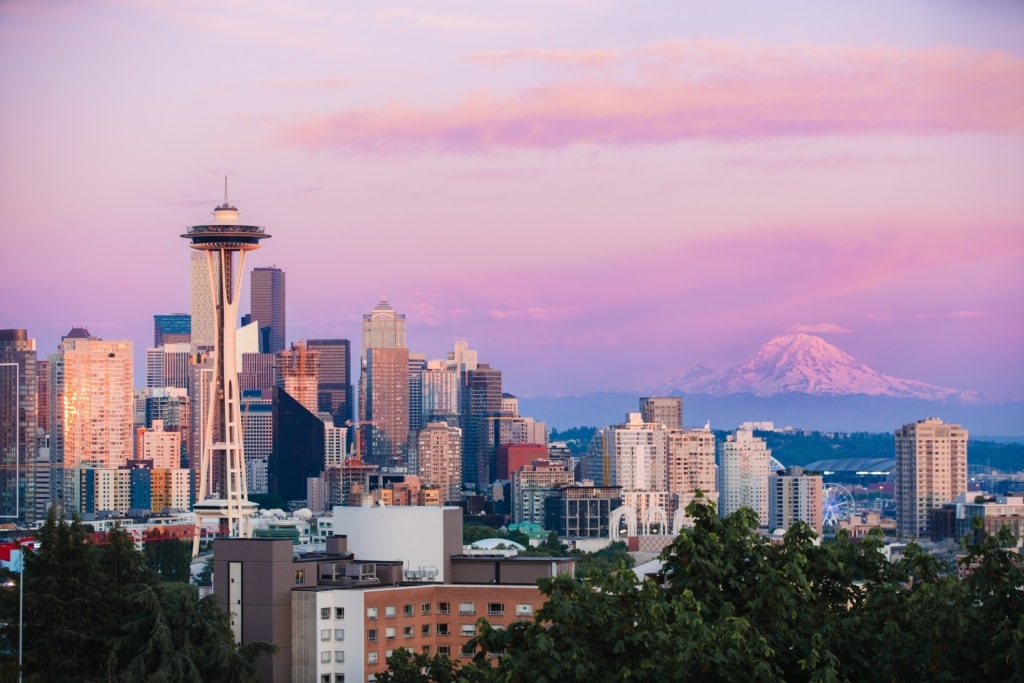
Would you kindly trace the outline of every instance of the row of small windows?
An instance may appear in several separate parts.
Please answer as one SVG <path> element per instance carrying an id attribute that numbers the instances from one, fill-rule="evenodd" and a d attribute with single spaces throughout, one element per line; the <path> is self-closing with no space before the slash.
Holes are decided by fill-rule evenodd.
<path id="1" fill-rule="evenodd" d="M 458 615 L 476 615 L 476 605 L 472 602 L 459 602 L 458 607 Z M 504 603 L 487 603 L 487 615 L 504 615 Z M 446 615 L 451 613 L 451 602 L 438 602 L 436 606 L 436 614 Z M 516 615 L 530 615 L 533 611 L 532 606 L 527 604 L 519 604 L 516 609 Z M 397 608 L 393 606 L 385 606 L 384 611 L 385 618 L 395 618 L 397 614 Z M 432 603 L 421 603 L 419 612 L 423 615 L 431 615 Z M 366 615 L 368 619 L 377 619 L 379 613 L 377 607 L 368 607 Z M 403 616 L 410 617 L 414 615 L 414 604 L 406 604 L 403 608 Z"/>

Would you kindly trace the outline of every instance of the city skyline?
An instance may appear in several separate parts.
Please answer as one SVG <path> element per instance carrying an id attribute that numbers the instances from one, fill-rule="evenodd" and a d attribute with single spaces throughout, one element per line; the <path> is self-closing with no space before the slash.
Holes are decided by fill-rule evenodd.
<path id="1" fill-rule="evenodd" d="M 44 358 L 74 326 L 106 339 L 134 341 L 137 386 L 155 315 L 190 311 L 190 264 L 177 236 L 220 203 L 224 173 L 243 221 L 274 227 L 275 248 L 250 260 L 241 301 L 248 302 L 251 267 L 277 266 L 288 274 L 288 339 L 359 339 L 362 315 L 384 296 L 407 317 L 409 349 L 438 358 L 462 338 L 504 376 L 504 390 L 523 396 L 645 389 L 700 364 L 723 369 L 744 361 L 771 336 L 799 329 L 823 335 L 871 367 L 893 375 L 1000 397 L 1022 398 L 1024 319 L 1024 8 L 1018 3 L 813 4 L 645 3 L 642 8 L 567 0 L 484 7 L 460 3 L 351 5 L 224 2 L 208 5 L 112 0 L 87 4 L 5 3 L 0 9 L 0 145 L 0 269 L 0 328 L 25 328 Z"/>

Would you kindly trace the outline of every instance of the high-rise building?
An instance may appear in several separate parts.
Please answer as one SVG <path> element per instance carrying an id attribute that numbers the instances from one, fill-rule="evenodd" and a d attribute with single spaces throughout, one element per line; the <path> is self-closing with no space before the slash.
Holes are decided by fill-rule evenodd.
<path id="1" fill-rule="evenodd" d="M 780 530 L 785 531 L 798 521 L 803 521 L 812 527 L 821 536 L 823 529 L 822 505 L 823 501 L 823 476 L 806 473 L 803 468 L 794 466 L 771 474 L 769 478 L 769 512 L 767 525 L 770 531 Z"/>
<path id="2" fill-rule="evenodd" d="M 276 354 L 264 353 L 242 353 L 242 370 L 240 374 L 240 387 L 242 391 L 272 389 L 275 385 L 275 372 Z"/>
<path id="3" fill-rule="evenodd" d="M 272 417 L 272 438 L 273 444 L 267 467 L 268 493 L 281 495 L 288 500 L 304 500 L 307 495 L 307 478 L 318 477 L 323 469 L 325 453 L 325 425 L 317 415 L 281 388 L 275 388 L 273 392 Z"/>
<path id="4" fill-rule="evenodd" d="M 318 403 L 318 410 L 331 413 L 335 424 L 341 426 L 354 419 L 351 371 L 351 358 L 350 341 L 346 339 L 307 339 L 307 348 L 319 352 Z"/>
<path id="5" fill-rule="evenodd" d="M 154 315 L 154 339 L 153 346 L 158 347 L 168 344 L 184 343 L 188 345 L 191 341 L 191 315 L 182 313 L 163 315 Z"/>
<path id="6" fill-rule="evenodd" d="M 292 344 L 291 349 L 279 351 L 276 356 L 275 369 L 275 385 L 284 390 L 297 400 L 312 413 L 318 413 L 319 351 L 309 351 L 302 340 Z"/>
<path id="7" fill-rule="evenodd" d="M 768 479 L 770 472 L 771 453 L 763 439 L 754 436 L 752 430 L 738 429 L 723 442 L 718 444 L 719 472 L 719 514 L 724 517 L 743 507 L 751 508 L 757 515 L 761 525 L 768 525 Z"/>
<path id="8" fill-rule="evenodd" d="M 2 329 L 0 333 L 0 518 L 35 520 L 35 479 L 33 470 L 37 451 L 38 402 L 37 359 L 35 340 L 30 338 L 25 329 Z"/>
<path id="9" fill-rule="evenodd" d="M 192 356 L 190 343 L 170 343 L 157 347 L 146 349 L 146 387 L 172 387 L 187 388 L 190 380 Z"/>
<path id="10" fill-rule="evenodd" d="M 684 510 L 696 497 L 699 490 L 705 501 L 717 506 L 719 502 L 718 481 L 718 468 L 715 462 L 715 436 L 708 426 L 699 430 L 686 430 L 672 429 L 667 431 L 667 466 L 668 470 L 667 485 L 671 499 L 674 531 L 691 523 Z"/>
<path id="11" fill-rule="evenodd" d="M 74 328 L 62 340 L 56 353 L 50 356 L 51 386 L 50 410 L 52 425 L 52 461 L 68 476 L 84 466 L 114 469 L 124 465 L 133 457 L 133 432 L 134 410 L 132 341 L 105 341 L 93 336 L 83 328 Z M 65 482 L 54 482 L 51 495 L 60 496 L 62 483 L 66 500 L 74 500 L 77 496 L 68 496 L 68 492 L 74 493 L 79 483 L 65 478 Z"/>
<path id="12" fill-rule="evenodd" d="M 206 255 L 199 251 L 193 251 L 191 255 L 191 297 L 190 340 L 194 351 L 207 351 L 213 348 L 216 340 L 216 316 L 214 304 L 214 297 L 211 281 L 220 281 L 220 261 L 214 258 L 209 265 Z"/>
<path id="13" fill-rule="evenodd" d="M 641 397 L 640 402 L 640 411 L 644 422 L 662 425 L 667 429 L 683 429 L 683 397 Z"/>
<path id="14" fill-rule="evenodd" d="M 424 423 L 435 422 L 446 422 L 451 426 L 459 426 L 460 406 L 460 373 L 456 367 L 447 367 L 445 360 L 428 360 L 421 374 L 422 396 L 421 400 L 422 410 L 422 418 Z"/>
<path id="15" fill-rule="evenodd" d="M 517 523 L 525 522 L 543 525 L 545 521 L 546 500 L 557 496 L 561 487 L 573 484 L 573 476 L 571 471 L 561 463 L 556 463 L 546 460 L 538 460 L 512 473 L 512 511 L 513 521 Z"/>
<path id="16" fill-rule="evenodd" d="M 418 432 L 418 474 L 424 485 L 441 487 L 443 502 L 456 501 L 461 498 L 462 472 L 462 430 L 451 426 L 444 422 L 431 422 Z"/>
<path id="17" fill-rule="evenodd" d="M 463 481 L 478 491 L 484 491 L 495 480 L 496 472 L 498 419 L 501 415 L 502 395 L 502 372 L 484 363 L 478 363 L 475 368 L 462 372 L 462 397 L 461 401 L 463 438 Z"/>
<path id="18" fill-rule="evenodd" d="M 151 461 L 151 469 L 181 469 L 181 433 L 175 430 L 165 431 L 163 420 L 158 419 L 153 421 L 152 426 L 148 428 L 144 427 L 138 430 L 139 451 L 139 459 Z"/>
<path id="19" fill-rule="evenodd" d="M 364 368 L 367 360 L 367 350 L 371 348 L 406 348 L 405 315 L 397 313 L 384 296 L 382 298 L 369 314 L 363 314 L 363 328 L 361 362 Z"/>
<path id="20" fill-rule="evenodd" d="M 191 468 L 192 456 L 189 449 L 192 441 L 192 430 L 191 401 L 186 389 L 174 387 L 158 387 L 146 389 L 144 426 L 151 429 L 157 420 L 163 422 L 163 429 L 167 431 L 177 431 L 180 435 L 180 449 L 177 467 Z"/>
<path id="21" fill-rule="evenodd" d="M 901 427 L 895 431 L 897 531 L 902 535 L 915 538 L 930 536 L 929 516 L 931 510 L 951 501 L 959 495 L 967 491 L 967 430 L 956 424 L 947 424 L 937 418 L 927 418 Z"/>
<path id="22" fill-rule="evenodd" d="M 241 417 L 248 488 L 250 493 L 263 494 L 268 493 L 268 464 L 273 448 L 273 419 L 272 390 L 263 391 L 257 390 L 243 390 L 241 409 Z"/>
<path id="23" fill-rule="evenodd" d="M 286 345 L 286 282 L 285 273 L 279 268 L 273 267 L 257 267 L 252 270 L 250 283 L 251 305 L 251 319 L 258 322 L 261 339 L 260 352 L 276 353 L 284 350 Z"/>
<path id="24" fill-rule="evenodd" d="M 199 475 L 193 555 L 198 555 L 201 526 L 204 519 L 216 520 L 218 527 L 231 535 L 250 536 L 249 519 L 257 507 L 248 501 L 240 417 L 240 396 L 235 339 L 238 305 L 246 252 L 258 249 L 260 240 L 270 237 L 262 227 L 240 224 L 238 209 L 228 204 L 225 179 L 225 202 L 214 210 L 212 223 L 191 226 L 182 237 L 189 240 L 193 249 L 205 255 L 214 316 L 213 371 L 208 390 L 208 403 L 204 412 L 203 444 Z M 193 309 L 193 334 L 197 322 Z M 235 253 L 239 255 L 236 269 Z"/>
<path id="25" fill-rule="evenodd" d="M 385 468 L 397 468 L 406 466 L 409 435 L 409 381 L 408 377 L 409 355 L 407 348 L 372 348 L 367 349 L 365 419 L 364 435 L 366 450 L 366 462 Z"/>

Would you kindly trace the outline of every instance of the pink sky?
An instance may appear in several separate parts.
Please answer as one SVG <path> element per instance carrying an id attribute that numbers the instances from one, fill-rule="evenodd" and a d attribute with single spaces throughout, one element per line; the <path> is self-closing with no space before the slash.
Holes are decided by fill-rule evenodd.
<path id="1" fill-rule="evenodd" d="M 152 314 L 189 310 L 189 253 L 181 228 L 207 219 L 229 174 L 232 204 L 273 235 L 247 265 L 277 265 L 288 273 L 288 339 L 346 336 L 359 345 L 361 316 L 384 294 L 407 317 L 409 347 L 437 358 L 462 338 L 504 372 L 506 390 L 526 396 L 656 386 L 698 364 L 724 368 L 743 361 L 773 335 L 799 329 L 814 331 L 885 373 L 1000 396 L 1023 397 L 1024 350 L 1024 6 L 1017 2 L 638 2 L 280 2 L 275 0 L 38 2 L 15 0 L 0 5 L 0 327 L 26 327 L 45 356 L 73 324 L 106 338 L 134 339 L 139 357 L 152 341 Z"/>

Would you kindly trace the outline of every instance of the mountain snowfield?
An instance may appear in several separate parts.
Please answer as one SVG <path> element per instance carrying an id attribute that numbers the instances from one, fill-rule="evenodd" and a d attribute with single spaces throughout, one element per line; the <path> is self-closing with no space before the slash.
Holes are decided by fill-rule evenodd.
<path id="1" fill-rule="evenodd" d="M 670 383 L 673 389 L 686 393 L 696 393 L 718 396 L 749 394 L 760 397 L 768 397 L 792 393 L 826 396 L 860 395 L 923 399 L 937 401 L 955 400 L 972 403 L 981 399 L 976 393 L 941 387 L 914 380 L 898 378 L 876 371 L 820 337 L 805 333 L 796 333 L 776 337 L 767 342 L 747 361 L 720 374 L 703 367 L 697 367 Z"/>

